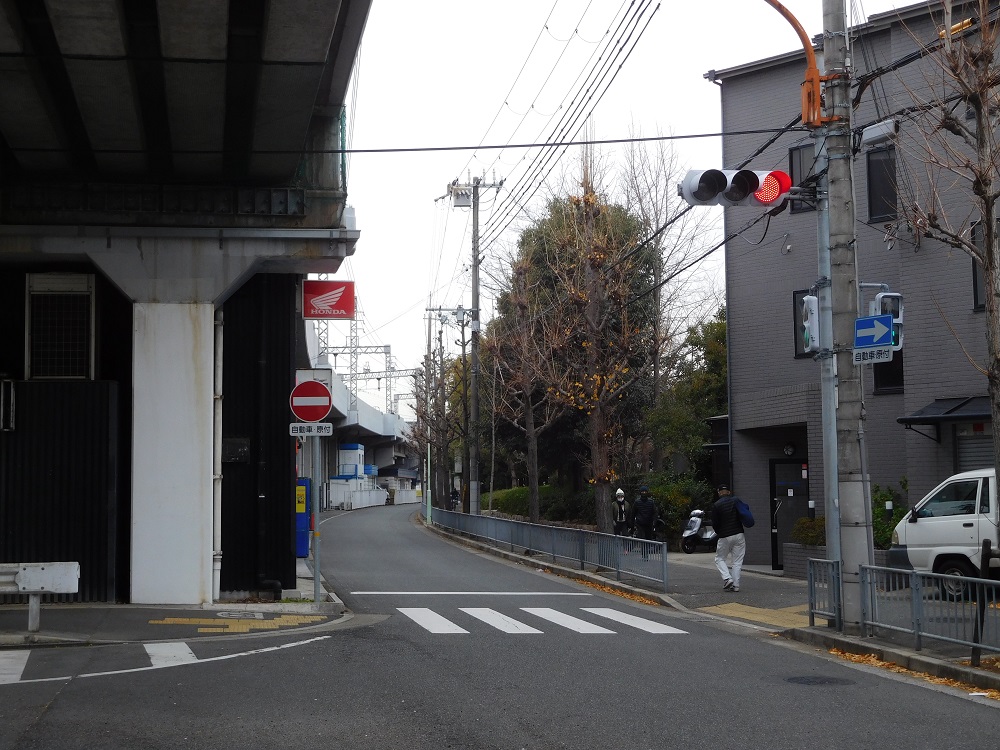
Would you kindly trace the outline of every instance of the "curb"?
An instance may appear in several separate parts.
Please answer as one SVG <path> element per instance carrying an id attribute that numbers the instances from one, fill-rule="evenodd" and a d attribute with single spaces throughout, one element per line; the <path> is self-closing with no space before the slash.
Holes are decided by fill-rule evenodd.
<path id="1" fill-rule="evenodd" d="M 1000 691 L 1000 674 L 969 667 L 914 651 L 907 651 L 880 644 L 870 643 L 867 639 L 842 635 L 833 635 L 809 629 L 795 628 L 781 632 L 782 636 L 790 640 L 826 649 L 836 648 L 849 653 L 860 655 L 870 655 L 888 663 L 894 664 L 909 671 L 957 681 L 982 688 Z"/>

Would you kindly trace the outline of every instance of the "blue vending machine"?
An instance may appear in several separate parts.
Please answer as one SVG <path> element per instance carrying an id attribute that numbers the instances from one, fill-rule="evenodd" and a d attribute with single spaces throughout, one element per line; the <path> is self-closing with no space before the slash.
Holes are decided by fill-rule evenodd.
<path id="1" fill-rule="evenodd" d="M 301 478 L 297 480 L 296 493 L 296 554 L 300 559 L 309 557 L 310 547 L 311 504 L 312 496 L 310 478 Z"/>

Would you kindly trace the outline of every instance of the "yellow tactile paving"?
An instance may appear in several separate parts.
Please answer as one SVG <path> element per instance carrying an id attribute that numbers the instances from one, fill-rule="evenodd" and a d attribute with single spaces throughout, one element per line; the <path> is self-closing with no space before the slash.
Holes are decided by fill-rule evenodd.
<path id="1" fill-rule="evenodd" d="M 780 609 L 765 609 L 737 603 L 728 603 L 723 605 L 699 608 L 698 611 L 755 622 L 782 628 L 808 627 L 809 623 L 808 612 L 808 605 L 797 605 Z"/>
<path id="2" fill-rule="evenodd" d="M 277 630 L 283 627 L 299 626 L 324 621 L 328 617 L 319 615 L 282 615 L 269 619 L 234 619 L 212 618 L 186 618 L 172 617 L 159 620 L 150 620 L 148 624 L 159 625 L 197 625 L 199 633 L 217 633 L 234 634 L 265 630 Z"/>

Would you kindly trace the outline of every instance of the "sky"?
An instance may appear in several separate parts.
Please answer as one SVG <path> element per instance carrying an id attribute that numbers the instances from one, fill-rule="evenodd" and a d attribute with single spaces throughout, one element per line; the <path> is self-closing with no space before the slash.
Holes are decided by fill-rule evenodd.
<path id="1" fill-rule="evenodd" d="M 670 135 L 682 169 L 721 166 L 720 137 L 685 137 L 720 132 L 719 91 L 703 74 L 802 48 L 793 27 L 764 0 L 664 0 L 656 11 L 656 2 L 611 0 L 421 0 L 373 0 L 347 101 L 348 145 L 348 205 L 353 207 L 360 236 L 355 253 L 333 278 L 354 280 L 359 304 L 358 335 L 361 346 L 390 346 L 393 370 L 420 368 L 427 347 L 428 309 L 433 309 L 435 343 L 441 310 L 471 309 L 471 209 L 454 207 L 447 197 L 449 183 L 469 184 L 474 176 L 501 189 L 482 189 L 479 221 L 482 257 L 480 308 L 484 324 L 492 314 L 491 268 L 516 242 L 518 208 L 544 205 L 544 190 L 531 190 L 550 169 L 549 184 L 578 168 L 581 148 L 560 149 L 541 169 L 535 166 L 552 150 L 486 147 L 570 140 L 605 140 Z M 784 5 L 812 37 L 822 32 L 822 0 L 785 0 Z M 911 4 L 900 0 L 847 0 L 848 23 Z M 706 287 L 723 290 L 722 254 L 720 250 L 692 271 Z M 361 399 L 385 409 L 384 382 L 359 382 Z M 622 145 L 596 146 L 597 159 L 611 170 L 620 162 Z M 329 345 L 347 346 L 350 327 L 344 323 L 330 323 Z M 460 329 L 450 324 L 442 336 L 449 353 L 459 354 Z M 387 368 L 381 356 L 361 355 L 360 368 L 379 373 Z M 396 378 L 392 391 L 402 395 L 412 390 L 410 378 Z M 638 8 L 638 23 L 623 35 L 617 32 Z M 345 373 L 349 358 L 338 355 L 335 369 Z M 407 398 L 401 399 L 399 413 L 408 418 Z M 587 80 L 598 81 L 581 94 Z"/>

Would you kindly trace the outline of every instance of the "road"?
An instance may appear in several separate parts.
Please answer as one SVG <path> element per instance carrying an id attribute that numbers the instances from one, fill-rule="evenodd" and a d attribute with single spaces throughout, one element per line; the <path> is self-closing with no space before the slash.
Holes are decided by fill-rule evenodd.
<path id="1" fill-rule="evenodd" d="M 997 704 L 945 687 L 846 663 L 823 652 L 794 645 L 762 629 L 634 602 L 553 575 L 506 562 L 443 539 L 413 522 L 413 506 L 371 508 L 327 518 L 323 524 L 323 575 L 353 615 L 336 626 L 309 633 L 205 640 L 186 644 L 193 656 L 167 668 L 135 670 L 140 645 L 50 650 L 42 655 L 63 676 L 72 660 L 74 678 L 0 685 L 0 748 L 406 748 L 412 750 L 451 748 L 740 748 L 865 748 L 889 745 L 913 748 L 942 748 L 992 742 L 999 717 Z M 46 666 L 38 662 L 30 673 L 40 680 Z M 122 671 L 106 673 L 116 662 Z"/>

